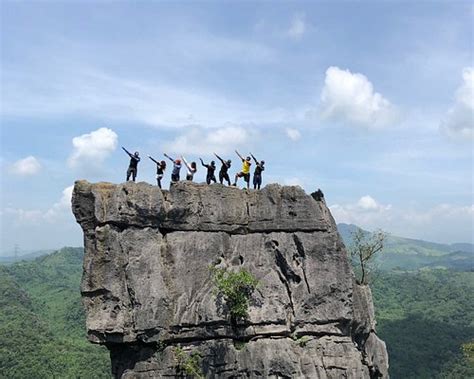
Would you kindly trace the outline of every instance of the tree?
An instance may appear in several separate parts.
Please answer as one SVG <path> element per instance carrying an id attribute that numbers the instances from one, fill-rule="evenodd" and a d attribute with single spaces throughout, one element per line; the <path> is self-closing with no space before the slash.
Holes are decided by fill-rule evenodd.
<path id="1" fill-rule="evenodd" d="M 384 243 L 387 235 L 384 231 L 378 230 L 373 233 L 366 232 L 358 227 L 352 234 L 352 240 L 349 249 L 353 263 L 360 272 L 360 279 L 356 280 L 360 284 L 368 284 L 368 277 L 373 267 L 373 262 L 376 254 L 382 251 L 384 247 Z"/>
<path id="2" fill-rule="evenodd" d="M 231 321 L 234 325 L 238 319 L 245 319 L 247 316 L 250 298 L 258 283 L 258 281 L 251 273 L 244 269 L 241 269 L 237 272 L 233 272 L 220 268 L 212 268 L 213 278 L 214 283 L 217 289 L 217 293 L 223 296 L 226 302 L 230 315 Z"/>

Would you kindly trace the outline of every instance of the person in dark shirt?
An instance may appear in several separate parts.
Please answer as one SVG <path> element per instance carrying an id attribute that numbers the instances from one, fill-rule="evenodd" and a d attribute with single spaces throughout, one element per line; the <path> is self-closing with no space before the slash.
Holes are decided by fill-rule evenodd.
<path id="1" fill-rule="evenodd" d="M 252 154 L 250 154 L 253 159 L 255 162 L 256 166 L 254 172 L 253 181 L 254 189 L 260 189 L 262 181 L 262 173 L 265 169 L 264 164 L 266 163 L 263 160 L 259 162 L 257 160 Z"/>
<path id="2" fill-rule="evenodd" d="M 171 181 L 174 182 L 178 182 L 180 179 L 180 170 L 182 166 L 181 164 L 181 160 L 179 159 L 174 159 L 169 156 L 165 153 L 164 155 L 173 162 L 173 168 L 171 176 Z"/>
<path id="3" fill-rule="evenodd" d="M 203 158 L 199 158 L 201 162 L 202 166 L 206 167 L 207 169 L 206 182 L 209 186 L 212 180 L 215 184 L 217 181 L 216 182 L 215 172 L 216 168 L 215 161 L 211 161 L 211 163 L 209 164 L 205 164 L 202 159 Z"/>
<path id="4" fill-rule="evenodd" d="M 231 166 L 231 161 L 230 159 L 226 161 L 225 161 L 215 153 L 213 154 L 221 161 L 222 165 L 219 172 L 219 178 L 220 184 L 224 184 L 223 183 L 224 178 L 227 182 L 230 187 L 231 184 L 230 179 L 228 174 L 228 170 Z"/>
<path id="5" fill-rule="evenodd" d="M 161 183 L 161 181 L 164 175 L 164 172 L 166 168 L 166 162 L 162 160 L 163 161 L 159 162 L 149 155 L 148 156 L 156 165 L 157 170 L 156 174 L 157 184 L 160 189 L 162 188 Z"/>
<path id="6" fill-rule="evenodd" d="M 126 179 L 128 182 L 130 178 L 131 175 L 134 182 L 136 181 L 138 163 L 140 160 L 139 153 L 137 150 L 133 155 L 123 147 L 121 148 L 129 155 L 131 159 L 130 160 L 129 166 L 127 170 L 127 174 Z"/>

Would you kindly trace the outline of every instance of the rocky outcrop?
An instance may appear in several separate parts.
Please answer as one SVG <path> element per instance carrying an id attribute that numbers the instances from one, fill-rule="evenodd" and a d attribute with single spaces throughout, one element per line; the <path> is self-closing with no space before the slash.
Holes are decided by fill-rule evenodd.
<path id="1" fill-rule="evenodd" d="M 266 377 L 283 378 L 368 378 L 387 377 L 388 361 L 385 345 L 376 335 L 370 288 L 356 284 L 334 221 L 321 194 L 306 195 L 301 188 L 269 185 L 260 191 L 246 191 L 230 187 L 179 182 L 166 192 L 145 183 L 114 184 L 79 181 L 75 184 L 72 204 L 74 213 L 84 232 L 85 256 L 81 289 L 87 316 L 88 339 L 92 342 L 106 345 L 110 349 L 114 376 L 127 378 L 148 377 L 175 377 L 183 374 L 176 362 L 176 345 L 186 353 L 199 353 L 198 365 L 204 376 L 210 378 Z M 259 283 L 252 297 L 247 320 L 231 323 L 213 285 L 210 266 L 235 270 L 244 268 L 257 278 Z"/>

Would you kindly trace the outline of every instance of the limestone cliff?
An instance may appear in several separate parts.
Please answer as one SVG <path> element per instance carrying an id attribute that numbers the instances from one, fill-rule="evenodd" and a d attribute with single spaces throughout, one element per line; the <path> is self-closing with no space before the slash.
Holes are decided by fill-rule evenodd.
<path id="1" fill-rule="evenodd" d="M 366 378 L 387 377 L 388 361 L 385 345 L 376 335 L 371 293 L 368 287 L 357 285 L 334 221 L 321 195 L 306 195 L 301 188 L 269 185 L 260 191 L 246 191 L 230 187 L 182 182 L 173 185 L 169 192 L 145 183 L 110 184 L 79 181 L 75 184 L 72 203 L 74 215 L 84 231 L 85 257 L 81 289 L 87 316 L 88 339 L 92 342 L 106 345 L 110 351 L 114 376 L 123 378 L 158 377 L 175 377 L 181 375 L 176 364 L 176 345 L 186 352 L 199 352 L 198 365 L 206 378 L 266 377 L 283 378 Z M 258 279 L 259 284 L 251 299 L 248 319 L 231 324 L 216 296 L 210 270 L 212 266 L 235 270 L 242 266 Z"/>

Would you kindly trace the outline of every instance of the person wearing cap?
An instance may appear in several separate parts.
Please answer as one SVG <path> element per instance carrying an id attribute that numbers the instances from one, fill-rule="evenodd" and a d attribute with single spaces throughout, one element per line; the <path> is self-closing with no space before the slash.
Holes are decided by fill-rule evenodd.
<path id="1" fill-rule="evenodd" d="M 129 166 L 127 170 L 126 177 L 126 181 L 129 181 L 130 177 L 131 175 L 132 177 L 133 182 L 135 182 L 137 174 L 137 170 L 139 160 L 140 162 L 139 152 L 137 151 L 132 155 L 129 151 L 122 146 L 122 148 L 125 152 L 130 157 L 130 161 Z"/>
<path id="2" fill-rule="evenodd" d="M 233 185 L 236 186 L 238 178 L 243 177 L 245 182 L 247 183 L 247 189 L 249 189 L 250 183 L 250 174 L 251 158 L 248 156 L 244 159 L 238 152 L 236 149 L 236 153 L 242 161 L 243 167 L 242 165 L 242 170 L 235 175 L 235 180 Z"/>
<path id="3" fill-rule="evenodd" d="M 174 182 L 178 182 L 180 179 L 181 159 L 174 159 L 169 156 L 165 153 L 164 152 L 164 156 L 171 160 L 173 163 L 173 169 L 171 175 L 171 181 Z"/>
<path id="4" fill-rule="evenodd" d="M 222 158 L 215 153 L 213 154 L 221 161 L 222 165 L 219 172 L 219 178 L 220 184 L 224 184 L 223 183 L 224 178 L 227 182 L 230 187 L 231 184 L 230 179 L 228 174 L 228 170 L 231 166 L 231 160 L 224 161 Z"/>
<path id="5" fill-rule="evenodd" d="M 207 168 L 206 182 L 209 186 L 212 180 L 215 184 L 217 181 L 216 182 L 215 172 L 216 168 L 215 161 L 213 160 L 209 163 L 211 164 L 205 164 L 202 159 L 203 158 L 199 158 L 201 162 L 202 166 Z"/>
<path id="6" fill-rule="evenodd" d="M 262 181 L 262 172 L 265 168 L 264 167 L 265 161 L 261 160 L 263 161 L 258 162 L 258 161 L 254 156 L 253 154 L 250 154 L 253 159 L 255 162 L 256 166 L 254 171 L 253 180 L 254 189 L 260 189 Z"/>
<path id="7" fill-rule="evenodd" d="M 164 175 L 164 172 L 166 168 L 166 163 L 163 159 L 161 162 L 159 162 L 149 155 L 148 156 L 156 165 L 157 170 L 156 174 L 157 184 L 160 189 L 162 188 L 161 183 L 161 181 Z"/>

